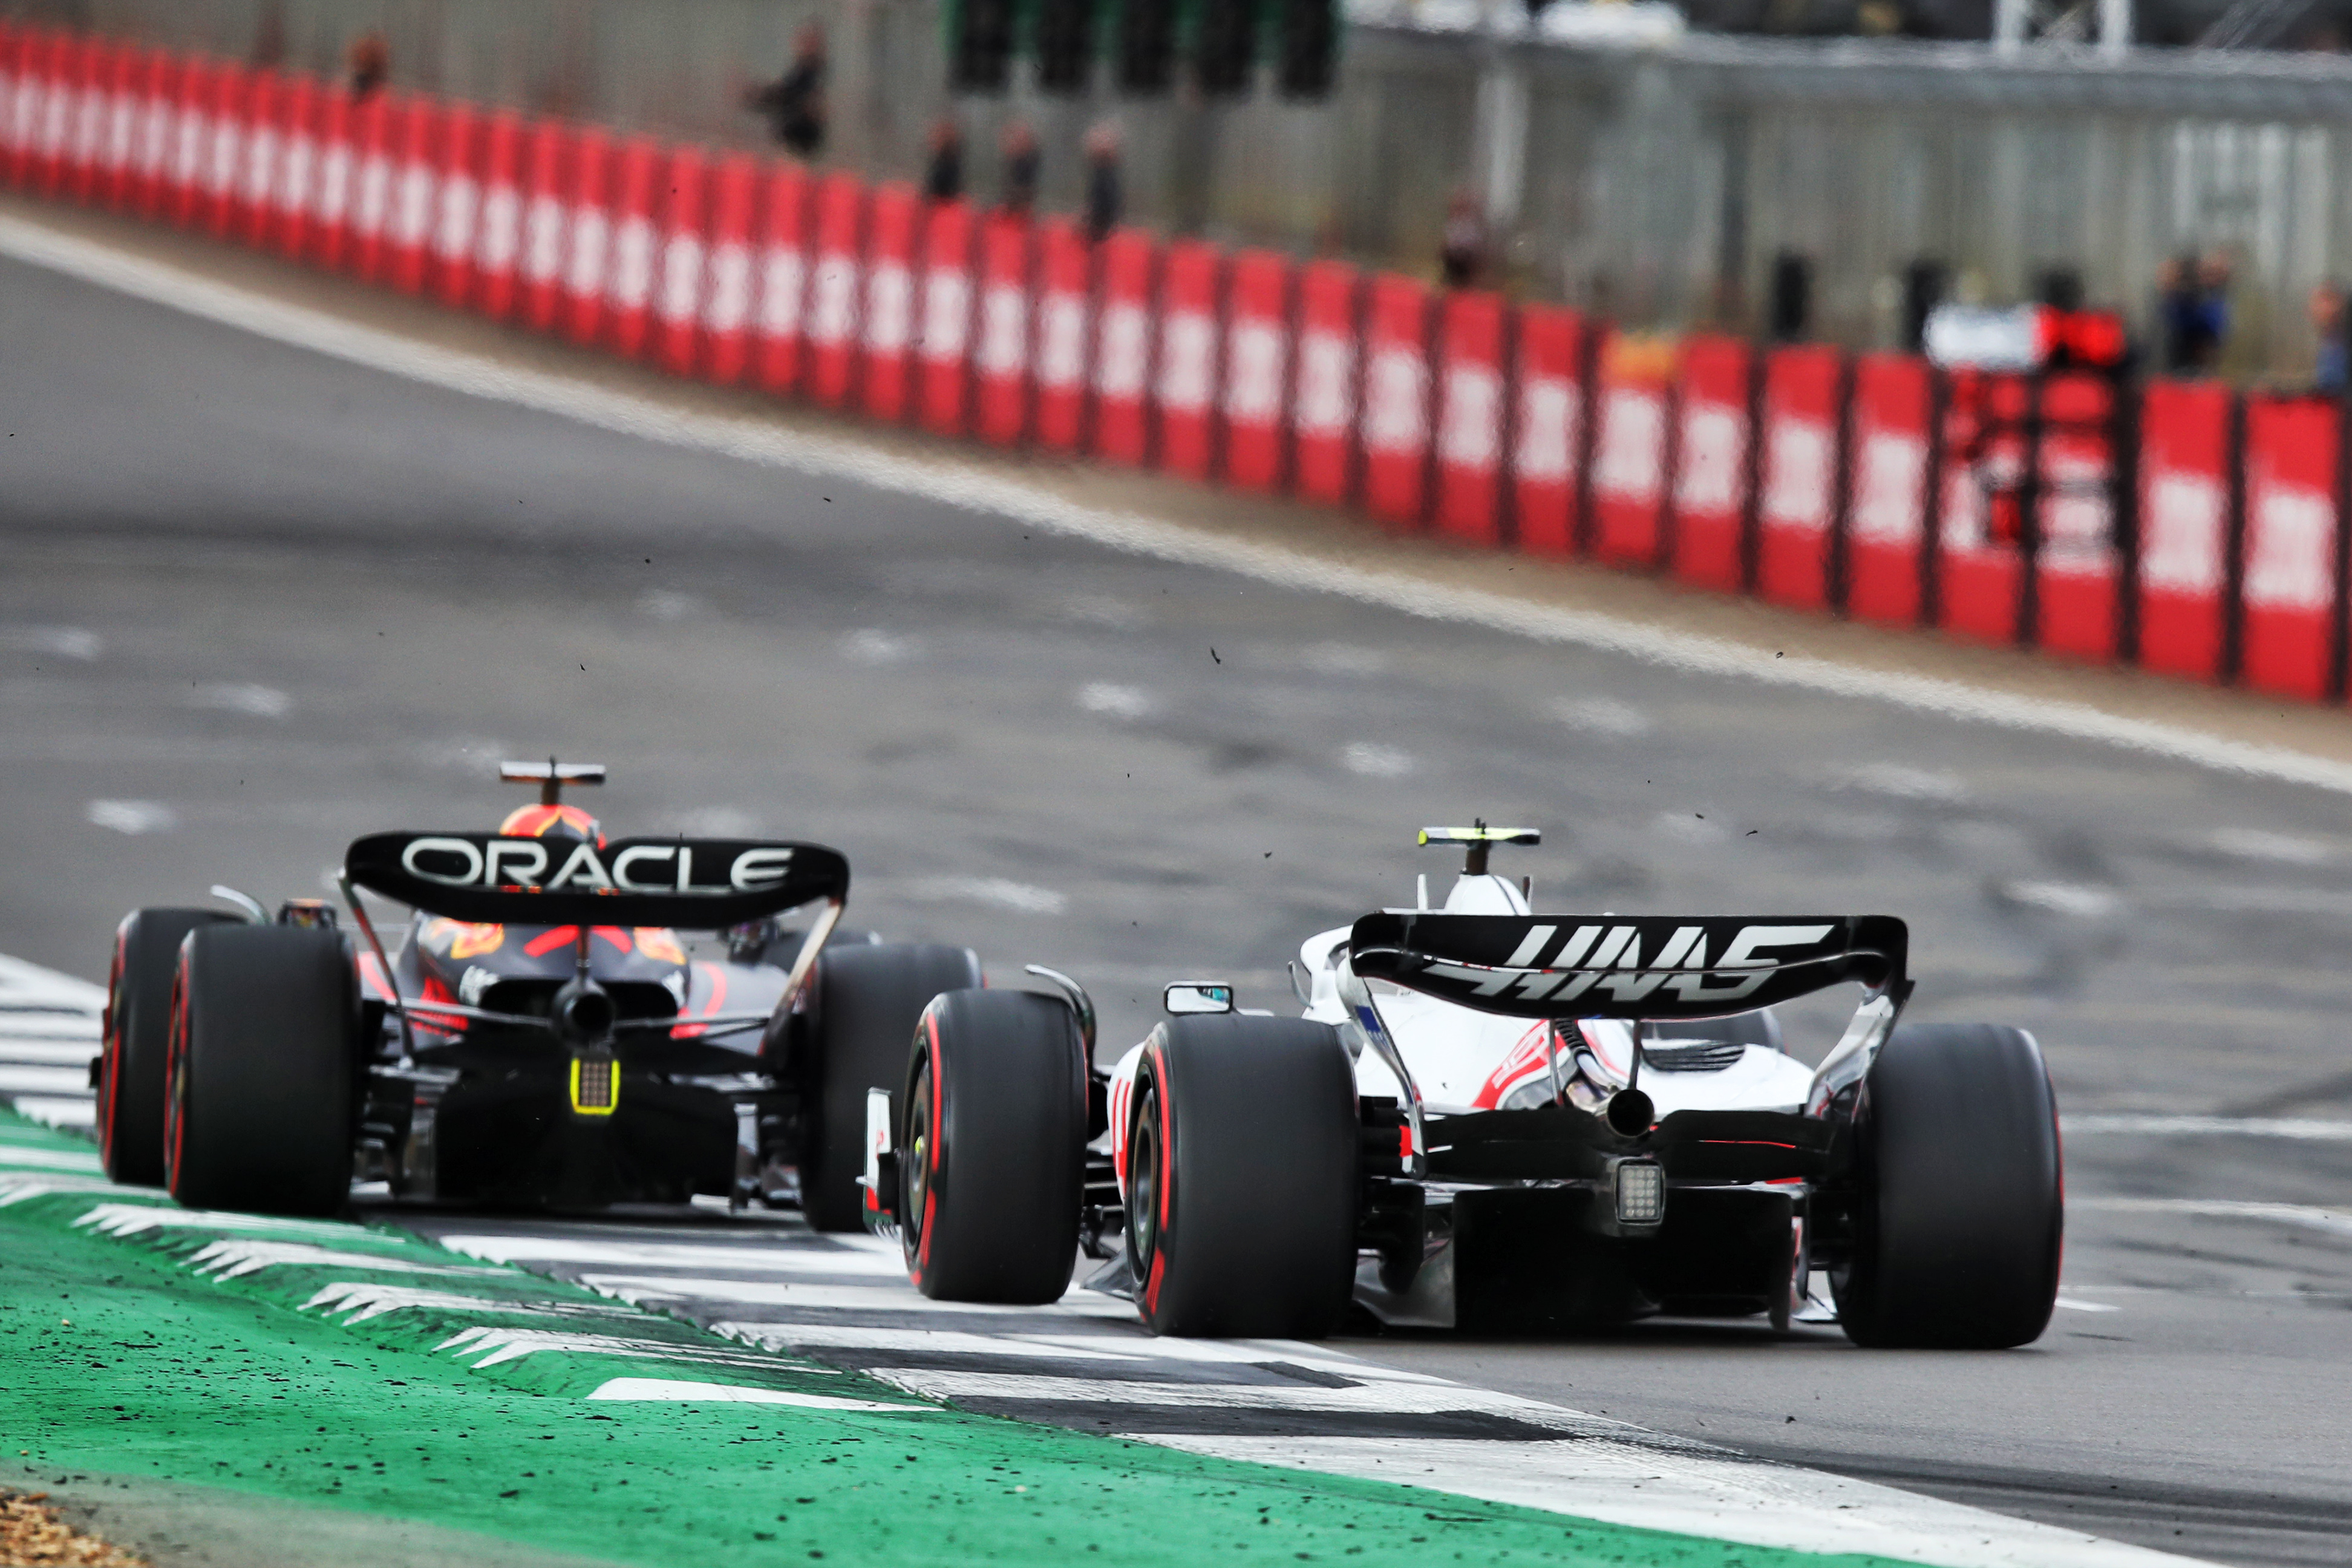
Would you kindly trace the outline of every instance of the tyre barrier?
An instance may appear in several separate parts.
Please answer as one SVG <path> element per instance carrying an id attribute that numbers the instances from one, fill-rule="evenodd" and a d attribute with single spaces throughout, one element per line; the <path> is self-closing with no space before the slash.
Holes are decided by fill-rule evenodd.
<path id="1" fill-rule="evenodd" d="M 1626 332 L 1575 310 L 1349 268 L 1120 229 L 1092 242 L 1071 222 L 925 201 L 908 187 L 393 90 L 355 98 L 336 83 L 41 26 L 0 20 L 0 189 L 166 223 L 720 384 L 741 384 L 939 435 L 1099 459 L 1338 507 L 1467 546 L 1587 560 L 1795 608 L 1945 633 L 2315 702 L 2347 693 L 2347 473 L 2352 458 L 2342 401 L 2158 378 L 2135 385 L 2063 368 L 2016 374 L 1940 369 L 1911 355 Z"/>

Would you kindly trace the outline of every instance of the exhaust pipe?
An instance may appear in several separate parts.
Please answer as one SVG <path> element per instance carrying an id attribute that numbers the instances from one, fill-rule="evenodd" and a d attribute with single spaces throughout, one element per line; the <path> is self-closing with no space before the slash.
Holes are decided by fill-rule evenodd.
<path id="1" fill-rule="evenodd" d="M 1647 1094 L 1636 1089 L 1629 1088 L 1617 1092 L 1608 1100 L 1603 1112 L 1604 1119 L 1612 1130 L 1622 1137 L 1633 1138 L 1646 1134 L 1654 1127 L 1655 1117 L 1654 1102 Z"/>
<path id="2" fill-rule="evenodd" d="M 551 1011 L 558 1036 L 574 1047 L 600 1044 L 609 1038 L 618 1016 L 611 994 L 593 981 L 583 978 L 568 982 L 554 996 Z"/>

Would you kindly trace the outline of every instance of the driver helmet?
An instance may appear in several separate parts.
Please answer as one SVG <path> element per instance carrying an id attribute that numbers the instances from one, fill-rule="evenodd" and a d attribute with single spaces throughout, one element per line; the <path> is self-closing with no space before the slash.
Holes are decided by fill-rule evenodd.
<path id="1" fill-rule="evenodd" d="M 592 842 L 601 850 L 606 844 L 597 819 L 582 808 L 569 804 L 534 804 L 515 809 L 502 821 L 499 832 L 505 837 L 559 837 Z"/>

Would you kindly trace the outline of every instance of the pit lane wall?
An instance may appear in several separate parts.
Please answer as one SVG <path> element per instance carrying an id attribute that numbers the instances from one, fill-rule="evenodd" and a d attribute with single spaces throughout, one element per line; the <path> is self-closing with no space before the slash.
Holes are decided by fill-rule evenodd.
<path id="1" fill-rule="evenodd" d="M 1093 244 L 1069 221 L 922 201 L 912 187 L 456 100 L 383 91 L 357 100 L 338 84 L 89 35 L 0 22 L 0 186 L 185 227 L 698 378 L 1000 447 L 1150 468 L 1238 490 L 1291 495 L 1475 548 L 1592 560 L 1720 593 L 2323 702 L 2346 697 L 2347 442 L 2340 402 L 2196 383 L 2116 384 L 2091 374 L 1949 374 L 1907 356 L 1715 337 L 1650 338 L 1576 311 L 1318 261 L 1121 229 Z"/>

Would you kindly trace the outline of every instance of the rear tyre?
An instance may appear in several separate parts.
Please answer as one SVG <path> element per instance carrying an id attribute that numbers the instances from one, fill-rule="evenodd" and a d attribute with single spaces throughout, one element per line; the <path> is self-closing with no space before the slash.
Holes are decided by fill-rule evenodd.
<path id="1" fill-rule="evenodd" d="M 1076 1252 L 1087 1127 L 1087 1067 L 1076 1015 L 1066 1001 L 1033 993 L 968 990 L 940 994 L 922 1016 L 901 1102 L 902 1236 L 910 1275 L 921 1293 L 938 1300 L 1039 1305 L 1058 1300 L 1066 1289 Z"/>
<path id="2" fill-rule="evenodd" d="M 118 926 L 111 960 L 96 1097 L 97 1129 L 104 1169 L 111 1181 L 124 1185 L 162 1186 L 165 1180 L 163 1131 L 173 987 L 182 940 L 195 928 L 236 922 L 235 916 L 205 909 L 155 908 L 132 911 Z"/>
<path id="3" fill-rule="evenodd" d="M 876 1087 L 899 1092 L 904 1085 L 919 1019 L 930 1001 L 943 992 L 979 988 L 983 982 L 977 955 L 966 948 L 937 944 L 864 944 L 837 948 L 829 944 L 819 960 L 807 1101 L 806 1137 L 801 1167 L 803 1214 L 814 1229 L 853 1232 L 863 1228 L 866 1093 Z"/>
<path id="4" fill-rule="evenodd" d="M 2037 1043 L 2022 1030 L 1989 1025 L 1935 1025 L 1898 1029 L 1881 1052 L 1864 1085 L 1855 1120 L 1857 1171 L 1852 1259 L 1834 1280 L 1842 1323 L 1850 1340 L 1871 1348 L 2008 1348 L 2031 1342 L 2045 1330 L 2055 1303 L 2063 1230 L 2062 1171 L 2054 1099 Z"/>
<path id="5" fill-rule="evenodd" d="M 166 1182 L 173 1198 L 189 1206 L 309 1216 L 334 1215 L 347 1200 L 352 1163 L 354 1060 L 360 1034 L 355 973 L 339 935 L 331 930 L 234 924 L 194 929 L 182 946 L 173 994 L 164 1135 Z"/>
<path id="6" fill-rule="evenodd" d="M 1145 1048 L 1126 1126 L 1127 1247 L 1141 1316 L 1154 1333 L 1181 1336 L 1320 1338 L 1337 1330 L 1349 1303 L 1354 1268 L 1362 1138 L 1350 1059 L 1333 1027 L 1307 1020 L 1225 1015 L 1176 1018 L 1160 1026 Z"/>

